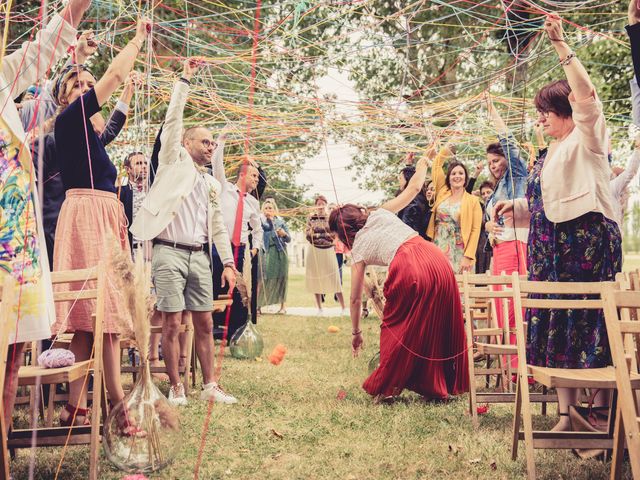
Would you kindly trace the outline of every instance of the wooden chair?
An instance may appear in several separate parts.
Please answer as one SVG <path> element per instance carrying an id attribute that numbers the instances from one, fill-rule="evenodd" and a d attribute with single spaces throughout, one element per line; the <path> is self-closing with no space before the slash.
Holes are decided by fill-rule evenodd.
<path id="1" fill-rule="evenodd" d="M 65 383 L 88 377 L 92 369 L 94 374 L 93 385 L 93 392 L 102 392 L 102 367 L 103 331 L 105 300 L 106 273 L 104 263 L 94 268 L 71 271 L 53 272 L 51 276 L 53 285 L 66 285 L 65 290 L 54 291 L 54 302 L 65 302 L 89 299 L 96 299 L 93 359 L 77 362 L 73 366 L 48 369 L 34 365 L 22 367 L 19 372 L 19 385 L 33 385 Z M 8 448 L 31 448 L 35 434 L 35 446 L 41 447 L 71 445 L 90 444 L 90 480 L 97 480 L 98 463 L 102 409 L 102 394 L 94 394 L 92 404 L 91 426 L 57 427 L 13 430 L 8 440 Z M 86 288 L 88 281 L 96 281 L 95 288 Z"/>
<path id="2" fill-rule="evenodd" d="M 625 444 L 627 445 L 632 472 L 634 478 L 640 478 L 640 412 L 638 402 L 637 383 L 638 373 L 637 366 L 640 361 L 640 357 L 637 347 L 640 343 L 640 324 L 637 313 L 640 308 L 640 291 L 623 291 L 608 289 L 603 295 L 605 317 L 609 341 L 615 373 L 615 378 L 618 394 L 617 408 L 614 427 L 613 458 L 611 470 L 611 479 L 617 479 L 621 478 Z"/>
<path id="3" fill-rule="evenodd" d="M 612 395 L 608 431 L 603 433 L 546 431 L 533 431 L 531 404 L 527 378 L 530 375 L 539 383 L 549 388 L 588 388 L 614 390 L 616 386 L 615 372 L 613 367 L 582 369 L 551 368 L 527 365 L 526 360 L 523 309 L 561 310 L 576 309 L 603 309 L 604 304 L 601 294 L 604 288 L 613 288 L 615 284 L 611 282 L 544 282 L 522 281 L 514 273 L 512 292 L 515 306 L 517 346 L 519 361 L 512 443 L 512 460 L 517 459 L 519 441 L 524 439 L 528 479 L 536 478 L 534 455 L 534 448 L 559 449 L 611 449 L 613 445 L 613 425 L 612 420 L 615 412 L 616 394 Z M 532 294 L 549 295 L 553 298 L 527 298 Z M 520 431 L 521 414 L 524 431 Z M 640 387 L 640 376 L 637 383 Z"/>
<path id="4" fill-rule="evenodd" d="M 185 358 L 185 364 L 179 367 L 179 372 L 182 377 L 182 382 L 185 388 L 185 393 L 188 394 L 190 383 L 194 388 L 196 384 L 197 358 L 195 351 L 194 327 L 190 318 L 185 324 L 181 325 L 179 332 L 187 335 L 186 343 L 187 347 Z M 212 312 L 221 312 L 231 305 L 233 300 L 230 295 L 220 295 L 218 299 L 214 300 L 212 308 Z M 126 365 L 121 367 L 122 373 L 131 373 L 135 376 L 139 368 L 134 364 L 130 366 Z M 166 366 L 161 365 L 150 367 L 151 373 L 167 373 Z M 162 334 L 162 326 L 151 326 L 151 333 Z M 191 374 L 191 382 L 188 381 Z"/>
<path id="5" fill-rule="evenodd" d="M 512 372 L 511 367 L 511 357 L 517 357 L 517 348 L 515 344 L 511 344 L 511 330 L 507 321 L 503 322 L 503 326 L 499 327 L 496 316 L 495 302 L 501 302 L 503 312 L 508 312 L 508 300 L 512 298 L 511 285 L 513 276 L 509 275 L 470 274 L 463 274 L 463 287 L 465 318 L 465 325 L 468 345 L 470 352 L 472 345 L 476 352 L 497 359 L 499 367 L 494 369 L 490 367 L 481 369 L 475 367 L 473 356 L 469 354 L 470 391 L 469 395 L 470 407 L 474 425 L 478 424 L 477 403 L 515 403 L 515 394 L 511 389 Z M 499 392 L 478 392 L 474 377 L 482 375 L 496 375 L 501 381 L 501 388 Z M 488 310 L 490 317 L 490 324 L 485 328 L 478 328 L 474 326 L 473 310 L 478 301 L 488 302 Z M 543 392 L 530 394 L 531 401 L 542 403 L 543 413 L 546 414 L 546 403 L 557 400 L 556 395 L 549 395 L 543 387 Z M 477 339 L 484 338 L 495 341 L 482 342 Z"/>
<path id="6" fill-rule="evenodd" d="M 502 357 L 507 347 L 503 341 L 504 334 L 503 329 L 497 326 L 493 313 L 492 302 L 505 296 L 512 296 L 507 292 L 491 291 L 489 285 L 510 284 L 512 277 L 494 277 L 484 274 L 470 274 L 466 271 L 462 277 L 463 306 L 465 317 L 465 333 L 467 338 L 469 381 L 469 406 L 474 426 L 479 424 L 478 420 L 477 405 L 479 401 L 488 402 L 497 400 L 493 393 L 485 392 L 477 392 L 476 376 L 498 376 L 496 383 L 501 385 L 502 392 L 509 381 L 503 364 Z M 474 352 L 480 353 L 487 358 L 487 364 L 485 368 L 475 368 Z M 499 367 L 491 367 L 491 356 L 496 357 Z M 483 328 L 477 325 L 480 319 L 486 319 L 487 325 Z M 483 337 L 490 341 L 482 343 L 476 340 Z M 515 355 L 515 350 L 509 353 Z"/>

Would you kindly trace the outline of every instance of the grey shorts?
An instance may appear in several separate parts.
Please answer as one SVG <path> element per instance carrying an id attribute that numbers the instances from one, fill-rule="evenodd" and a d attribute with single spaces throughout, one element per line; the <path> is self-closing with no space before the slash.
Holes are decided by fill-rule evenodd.
<path id="1" fill-rule="evenodd" d="M 173 313 L 185 310 L 196 311 L 212 311 L 213 301 L 213 286 L 210 257 L 205 251 L 192 252 L 164 245 L 154 245 L 152 260 L 152 279 L 156 290 L 157 300 L 157 310 L 162 312 Z"/>

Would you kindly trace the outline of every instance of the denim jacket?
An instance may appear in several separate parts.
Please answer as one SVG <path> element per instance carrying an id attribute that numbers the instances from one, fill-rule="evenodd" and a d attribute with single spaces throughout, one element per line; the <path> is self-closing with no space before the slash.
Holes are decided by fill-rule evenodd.
<path id="1" fill-rule="evenodd" d="M 288 229 L 284 220 L 279 217 L 274 217 L 272 222 L 271 221 L 262 216 L 263 242 L 265 251 L 268 251 L 271 244 L 275 244 L 277 251 L 282 251 L 286 250 L 286 243 L 290 242 L 291 238 Z M 282 237 L 279 237 L 276 232 L 280 227 L 286 232 L 286 236 Z"/>
<path id="2" fill-rule="evenodd" d="M 492 208 L 485 208 L 485 214 L 486 220 L 491 220 L 488 217 L 489 213 L 497 202 L 503 200 L 512 200 L 516 198 L 524 198 L 526 194 L 528 171 L 526 162 L 521 158 L 519 149 L 512 134 L 508 132 L 507 136 L 498 135 L 498 139 L 508 161 L 507 169 L 502 177 L 498 182 L 492 195 L 487 201 L 486 206 Z"/>

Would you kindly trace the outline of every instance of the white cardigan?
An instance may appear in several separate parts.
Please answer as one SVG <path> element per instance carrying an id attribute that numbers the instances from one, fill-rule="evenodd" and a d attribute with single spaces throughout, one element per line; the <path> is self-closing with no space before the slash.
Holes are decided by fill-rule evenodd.
<path id="1" fill-rule="evenodd" d="M 589 212 L 600 212 L 608 219 L 615 220 L 616 216 L 609 183 L 610 177 L 610 169 L 607 156 L 608 152 L 608 139 L 602 105 L 595 92 L 588 98 L 577 102 L 572 93 L 569 97 L 573 111 L 574 129 L 564 140 L 552 143 L 545 159 L 541 174 L 541 188 L 545 215 L 550 222 L 559 223 L 575 219 Z M 516 199 L 514 205 L 515 224 L 522 225 L 529 222 L 530 215 L 526 199 Z"/>
<path id="2" fill-rule="evenodd" d="M 159 165 L 154 181 L 139 210 L 130 228 L 133 236 L 141 240 L 152 240 L 166 228 L 180 209 L 183 201 L 192 191 L 195 186 L 198 172 L 192 158 L 182 145 L 183 115 L 189 89 L 187 82 L 177 81 L 173 90 L 160 140 Z M 221 189 L 219 182 L 209 174 L 204 174 L 205 179 L 211 191 L 208 201 L 208 246 L 215 245 L 223 264 L 234 263 L 228 234 L 224 224 L 219 200 Z"/>

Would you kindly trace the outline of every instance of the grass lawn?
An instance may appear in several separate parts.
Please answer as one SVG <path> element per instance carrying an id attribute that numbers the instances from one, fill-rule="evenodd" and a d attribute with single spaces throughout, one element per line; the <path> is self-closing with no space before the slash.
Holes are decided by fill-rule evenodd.
<path id="1" fill-rule="evenodd" d="M 379 321 L 371 317 L 364 320 L 365 351 L 358 359 L 352 359 L 350 350 L 351 332 L 348 317 L 338 319 L 271 315 L 261 317 L 259 323 L 265 339 L 265 361 L 241 361 L 225 356 L 221 384 L 239 399 L 239 404 L 232 406 L 214 405 L 200 472 L 200 479 L 511 479 L 525 478 L 523 444 L 518 461 L 512 462 L 510 456 L 511 406 L 492 405 L 488 413 L 482 416 L 480 429 L 474 430 L 466 413 L 467 397 L 463 396 L 448 404 L 425 403 L 415 394 L 405 392 L 402 401 L 392 405 L 375 405 L 360 387 L 367 374 L 367 363 L 377 350 Z M 169 468 L 149 477 L 156 479 L 188 479 L 193 477 L 207 406 L 192 394 L 189 406 L 182 408 L 183 440 L 179 456 Z M 609 471 L 608 465 L 593 461 L 580 461 L 569 451 L 536 451 L 538 479 L 607 479 Z M 86 479 L 88 475 L 88 447 L 69 447 L 58 479 Z M 36 479 L 52 479 L 63 450 L 42 448 L 36 451 Z M 305 292 L 303 275 L 296 274 L 291 276 L 289 306 L 312 306 L 312 297 Z M 28 479 L 28 451 L 20 451 L 12 465 L 14 479 Z M 282 365 L 272 366 L 266 357 L 277 343 L 286 344 L 288 351 Z M 102 455 L 100 480 L 119 480 L 125 475 L 115 470 Z M 538 428 L 548 427 L 556 421 L 553 416 L 535 418 Z M 341 330 L 334 335 L 327 332 L 328 325 L 337 325 Z M 340 390 L 347 392 L 343 400 L 336 399 Z M 625 478 L 632 478 L 627 467 Z"/>

